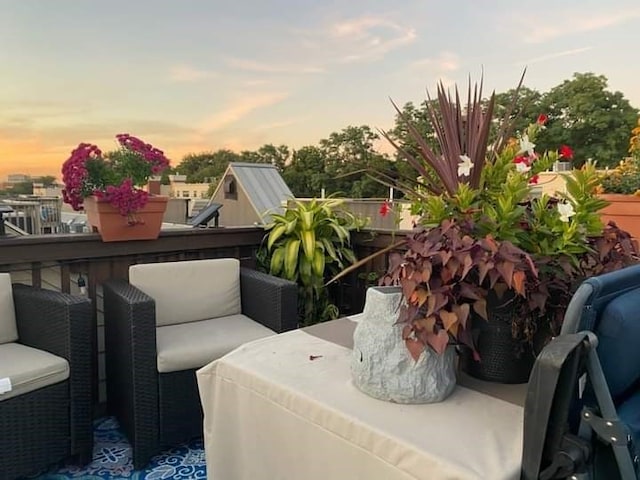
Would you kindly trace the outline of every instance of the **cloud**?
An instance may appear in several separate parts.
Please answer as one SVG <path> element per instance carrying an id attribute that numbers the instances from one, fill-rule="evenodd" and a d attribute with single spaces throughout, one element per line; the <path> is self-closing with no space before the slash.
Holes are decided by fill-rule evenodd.
<path id="1" fill-rule="evenodd" d="M 438 72 L 452 72 L 457 71 L 460 67 L 460 61 L 457 54 L 445 51 L 436 56 L 414 61 L 409 66 L 410 68 L 419 70 L 426 69 L 432 70 Z"/>
<path id="2" fill-rule="evenodd" d="M 212 132 L 234 123 L 242 119 L 255 110 L 270 106 L 280 102 L 289 96 L 284 93 L 261 93 L 256 95 L 242 97 L 222 110 L 206 119 L 201 124 L 199 130 L 202 132 Z"/>
<path id="3" fill-rule="evenodd" d="M 333 43 L 339 49 L 348 53 L 337 58 L 340 63 L 347 63 L 378 60 L 383 58 L 389 52 L 412 43 L 417 39 L 417 34 L 414 28 L 401 25 L 385 18 L 372 16 L 364 16 L 335 23 L 328 28 L 329 43 Z"/>
<path id="4" fill-rule="evenodd" d="M 531 15 L 525 12 L 510 15 L 509 23 L 513 25 L 522 39 L 527 43 L 541 43 L 561 37 L 581 33 L 591 32 L 618 25 L 640 17 L 640 8 L 630 9 L 622 9 L 617 12 L 608 12 L 598 11 L 584 12 L 582 5 L 580 11 L 560 11 L 556 9 L 551 13 L 544 15 Z M 558 21 L 563 18 L 569 21 Z"/>
<path id="5" fill-rule="evenodd" d="M 169 80 L 176 83 L 191 83 L 218 77 L 217 73 L 212 71 L 202 70 L 186 65 L 178 65 L 171 67 L 169 73 Z"/>
<path id="6" fill-rule="evenodd" d="M 294 64 L 265 63 L 249 59 L 231 58 L 227 60 L 228 65 L 234 68 L 241 70 L 253 72 L 272 74 L 315 74 L 322 73 L 326 70 L 322 67 L 308 65 Z"/>
<path id="7" fill-rule="evenodd" d="M 582 53 L 590 50 L 594 47 L 585 47 L 562 51 L 544 55 L 537 57 L 532 58 L 524 61 L 520 61 L 513 63 L 516 65 L 529 65 L 542 62 L 549 60 Z"/>

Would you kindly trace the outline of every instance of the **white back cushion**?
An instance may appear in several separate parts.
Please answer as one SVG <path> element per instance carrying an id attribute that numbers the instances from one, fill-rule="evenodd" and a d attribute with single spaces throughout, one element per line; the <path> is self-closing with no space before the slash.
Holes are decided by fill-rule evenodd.
<path id="1" fill-rule="evenodd" d="M 172 325 L 237 314 L 241 314 L 240 281 L 240 263 L 236 258 L 157 263 L 133 265 L 129 270 L 129 282 L 155 300 L 157 326 Z"/>
<path id="2" fill-rule="evenodd" d="M 12 293 L 11 278 L 9 273 L 0 273 L 0 344 L 8 343 L 17 341 L 18 337 L 14 303 Z"/>

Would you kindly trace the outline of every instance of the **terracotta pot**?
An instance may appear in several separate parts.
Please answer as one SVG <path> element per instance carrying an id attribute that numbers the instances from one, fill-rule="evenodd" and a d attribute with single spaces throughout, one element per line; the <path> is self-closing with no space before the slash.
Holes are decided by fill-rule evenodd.
<path id="1" fill-rule="evenodd" d="M 94 231 L 100 233 L 103 241 L 107 242 L 137 240 L 153 240 L 158 238 L 168 200 L 167 196 L 149 196 L 146 206 L 134 214 L 134 218 L 138 223 L 130 223 L 129 218 L 120 214 L 109 202 L 92 197 L 86 198 L 83 203 L 88 222 L 92 226 Z"/>
<path id="2" fill-rule="evenodd" d="M 609 221 L 614 221 L 618 227 L 630 233 L 635 239 L 640 239 L 640 196 L 620 194 L 603 194 L 599 197 L 611 204 L 601 210 L 601 216 L 602 220 L 605 224 Z"/>

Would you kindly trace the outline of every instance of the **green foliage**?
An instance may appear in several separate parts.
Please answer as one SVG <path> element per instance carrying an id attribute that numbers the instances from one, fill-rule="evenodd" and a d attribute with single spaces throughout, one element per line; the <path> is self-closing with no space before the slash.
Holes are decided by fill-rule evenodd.
<path id="1" fill-rule="evenodd" d="M 616 168 L 609 172 L 605 173 L 601 176 L 601 189 L 603 193 L 608 193 L 634 195 L 640 195 L 640 154 L 621 161 Z"/>
<path id="2" fill-rule="evenodd" d="M 547 113 L 549 117 L 547 128 L 539 141 L 539 149 L 555 149 L 558 145 L 565 144 L 574 146 L 576 167 L 591 159 L 602 167 L 615 165 L 627 154 L 629 132 L 633 127 L 638 116 L 638 110 L 630 105 L 622 93 L 609 91 L 606 77 L 589 73 L 575 73 L 571 80 L 566 80 L 546 93 L 540 103 L 541 112 Z"/>
<path id="3" fill-rule="evenodd" d="M 300 302 L 299 315 L 303 324 L 308 325 L 337 317 L 339 313 L 337 307 L 331 302 L 325 281 L 333 274 L 351 264 L 356 260 L 350 245 L 350 232 L 365 226 L 362 221 L 341 207 L 342 201 L 336 199 L 320 200 L 314 199 L 307 203 L 296 201 L 282 214 L 271 214 L 273 222 L 265 226 L 267 233 L 259 257 L 264 265 L 268 264 L 268 270 L 271 274 L 297 282 L 299 286 L 299 294 Z"/>

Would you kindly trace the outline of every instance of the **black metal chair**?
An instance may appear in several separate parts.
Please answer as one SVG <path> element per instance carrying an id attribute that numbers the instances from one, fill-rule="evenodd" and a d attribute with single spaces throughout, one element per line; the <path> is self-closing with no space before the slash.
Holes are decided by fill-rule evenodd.
<path id="1" fill-rule="evenodd" d="M 18 284 L 11 285 L 7 274 L 0 274 L 0 297 L 4 296 L 4 307 L 8 304 L 7 291 L 11 286 L 16 329 L 8 333 L 0 343 L 0 381 L 3 387 L 0 394 L 0 479 L 7 480 L 37 473 L 56 463 L 69 459 L 83 465 L 91 461 L 93 444 L 92 419 L 93 389 L 92 385 L 91 320 L 93 314 L 90 299 Z M 0 317 L 8 311 L 0 309 Z"/>
<path id="2" fill-rule="evenodd" d="M 245 342 L 297 327 L 297 287 L 295 283 L 252 270 L 241 268 L 237 259 L 217 259 L 134 265 L 129 269 L 129 281 L 113 281 L 103 284 L 104 300 L 108 409 L 115 415 L 132 445 L 134 468 L 143 468 L 162 447 L 175 445 L 202 436 L 203 415 L 195 374 L 196 370 Z"/>
<path id="3" fill-rule="evenodd" d="M 638 478 L 638 457 L 640 453 L 640 264 L 586 280 L 576 292 L 568 308 L 560 335 L 549 343 L 537 358 L 530 378 L 525 407 L 522 479 L 618 479 L 629 480 Z"/>

